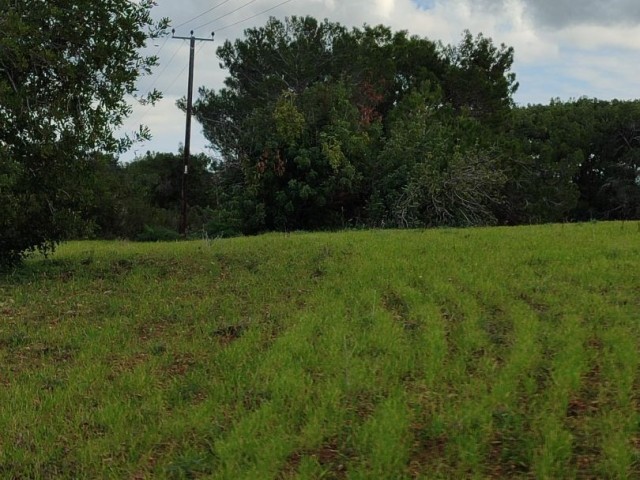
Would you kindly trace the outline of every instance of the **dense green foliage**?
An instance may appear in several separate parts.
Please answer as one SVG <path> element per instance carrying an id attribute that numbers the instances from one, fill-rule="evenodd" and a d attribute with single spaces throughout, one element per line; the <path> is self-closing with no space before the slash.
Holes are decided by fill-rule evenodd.
<path id="1" fill-rule="evenodd" d="M 500 173 L 494 174 L 496 159 L 491 135 L 502 129 L 512 107 L 511 96 L 517 86 L 510 70 L 514 51 L 504 46 L 497 48 L 487 39 L 466 33 L 460 45 L 444 48 L 429 40 L 390 30 L 381 26 L 349 30 L 337 24 L 295 17 L 283 22 L 271 18 L 265 27 L 246 30 L 244 39 L 226 43 L 217 52 L 229 74 L 225 87 L 219 91 L 203 89 L 195 110 L 206 135 L 223 158 L 218 174 L 227 187 L 223 207 L 233 211 L 247 233 L 271 229 L 332 228 L 350 225 L 466 225 L 495 220 L 491 208 L 498 200 L 490 195 L 505 181 Z"/>
<path id="2" fill-rule="evenodd" d="M 246 30 L 244 38 L 223 44 L 217 55 L 228 74 L 223 89 L 201 88 L 194 112 L 218 158 L 196 157 L 187 187 L 189 235 L 215 237 L 271 231 L 313 230 L 352 227 L 407 227 L 507 225 L 594 219 L 640 219 L 640 102 L 583 99 L 517 108 L 511 99 L 518 86 L 512 68 L 514 49 L 495 45 L 490 38 L 465 32 L 459 44 L 448 46 L 381 26 L 348 29 L 339 24 L 300 16 L 281 21 L 271 18 L 265 26 Z M 149 36 L 161 35 L 165 22 L 155 26 L 148 15 L 153 2 L 120 0 L 91 9 L 78 0 L 71 9 L 35 0 L 15 4 L 0 0 L 9 13 L 0 22 L 10 34 L 0 38 L 0 117 L 6 126 L 0 133 L 0 263 L 9 264 L 35 248 L 47 252 L 60 239 L 74 237 L 169 239 L 178 224 L 181 158 L 169 153 L 149 154 L 125 166 L 111 157 L 120 144 L 111 133 L 129 111 L 123 95 L 133 92 L 136 78 L 157 61 L 140 55 L 138 49 Z M 86 12 L 80 20 L 66 21 L 75 10 Z"/>
<path id="3" fill-rule="evenodd" d="M 349 30 L 332 22 L 294 17 L 283 22 L 272 19 L 263 27 L 246 30 L 244 39 L 224 43 L 217 53 L 228 72 L 225 87 L 217 91 L 202 87 L 195 111 L 211 144 L 223 158 L 216 172 L 220 213 L 246 233 L 270 230 L 333 228 L 348 226 L 452 226 L 531 223 L 599 218 L 638 218 L 640 214 L 640 104 L 636 102 L 607 102 L 583 99 L 564 103 L 556 100 L 547 106 L 513 107 L 512 96 L 518 85 L 512 72 L 513 49 L 494 45 L 490 39 L 465 33 L 459 45 L 446 46 L 380 26 Z"/>
<path id="4" fill-rule="evenodd" d="M 89 169 L 95 152 L 116 151 L 123 146 L 112 134 L 131 110 L 124 95 L 135 92 L 136 79 L 155 64 L 156 59 L 141 56 L 140 49 L 148 38 L 161 34 L 167 22 L 154 23 L 150 15 L 153 1 L 112 0 L 106 3 L 87 0 L 62 1 L 28 0 L 0 0 L 0 168 L 0 265 L 14 262 L 26 252 L 36 250 L 49 251 L 57 242 L 75 232 L 89 192 L 83 180 Z M 157 98 L 157 92 L 152 92 L 150 100 Z"/>
<path id="5" fill-rule="evenodd" d="M 548 106 L 531 106 L 514 110 L 514 135 L 523 154 L 519 157 L 530 161 L 526 167 L 529 189 L 525 189 L 529 204 L 524 210 L 528 208 L 543 221 L 554 221 L 565 218 L 581 220 L 593 218 L 600 219 L 611 219 L 640 218 L 640 101 L 628 102 L 614 101 L 610 102 L 586 99 L 568 102 L 554 101 Z"/>
<path id="6" fill-rule="evenodd" d="M 640 356 L 640 225 L 636 222 L 591 223 L 527 227 L 276 234 L 225 240 L 146 244 L 126 242 L 71 242 L 60 247 L 50 260 L 30 259 L 14 274 L 0 278 L 0 477 L 9 479 L 146 478 L 287 479 L 350 478 L 375 479 L 538 478 L 542 479 L 639 478 L 640 426 L 638 407 Z"/>
<path id="7" fill-rule="evenodd" d="M 157 239 L 177 239 L 181 200 L 181 184 L 183 168 L 183 154 L 155 153 L 149 152 L 132 163 L 122 164 L 112 157 L 100 157 L 93 162 L 93 169 L 85 180 L 90 186 L 90 196 L 87 200 L 92 207 L 86 210 L 87 236 L 103 238 L 122 238 L 151 240 L 153 231 L 158 232 Z M 210 161 L 205 155 L 192 155 L 190 162 L 189 188 L 187 190 L 187 201 L 190 208 L 189 217 L 191 230 L 200 230 L 216 217 L 211 207 L 215 206 L 215 188 L 213 174 L 210 170 Z"/>

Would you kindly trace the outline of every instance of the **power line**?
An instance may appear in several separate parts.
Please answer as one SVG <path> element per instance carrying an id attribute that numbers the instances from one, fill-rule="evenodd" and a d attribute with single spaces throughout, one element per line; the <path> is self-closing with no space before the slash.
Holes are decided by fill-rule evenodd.
<path id="1" fill-rule="evenodd" d="M 218 17 L 197 27 L 196 28 L 195 30 L 202 28 L 209 25 L 238 11 L 253 3 L 254 3 L 258 0 L 249 0 L 251 1 L 247 2 L 234 10 Z"/>
<path id="2" fill-rule="evenodd" d="M 200 18 L 208 13 L 229 2 L 231 0 L 225 0 L 220 3 L 199 14 L 192 18 L 180 24 L 175 26 L 176 29 L 185 25 L 199 18 Z"/>
<path id="3" fill-rule="evenodd" d="M 259 13 L 246 18 L 242 20 L 236 22 L 217 29 L 215 30 L 218 32 L 232 27 L 244 22 L 255 18 L 275 9 L 285 4 L 289 3 L 294 0 L 286 0 L 274 6 Z"/>
<path id="4" fill-rule="evenodd" d="M 217 32 L 228 29 L 245 22 L 265 14 L 293 1 L 294 0 L 284 0 L 276 5 L 260 12 L 240 20 L 217 29 Z M 251 0 L 233 10 L 195 28 L 199 29 L 212 23 L 228 16 L 257 1 L 258 0 Z M 176 50 L 168 62 L 163 69 L 158 75 L 148 90 L 149 93 L 157 83 L 159 79 L 166 70 L 175 57 L 179 49 Z M 230 0 L 225 0 L 208 10 L 187 21 L 180 24 L 178 26 L 182 26 L 202 16 L 229 1 Z M 184 68 L 166 89 L 168 90 L 184 72 Z M 163 48 L 169 38 L 168 36 L 163 46 Z"/>
<path id="5" fill-rule="evenodd" d="M 174 78 L 168 86 L 166 86 L 164 90 L 166 91 L 170 90 L 173 86 L 184 73 L 188 67 L 187 63 L 182 69 L 178 75 Z M 198 47 L 195 54 L 199 53 L 205 44 L 205 42 L 204 41 L 200 41 L 200 45 Z"/>
<path id="6" fill-rule="evenodd" d="M 139 124 L 143 122 L 152 112 L 155 107 L 158 105 L 149 103 L 144 109 L 136 114 L 132 115 L 128 123 L 133 124 Z M 164 91 L 170 90 L 183 75 L 187 69 L 189 65 L 185 63 L 185 65 L 180 71 L 167 86 L 162 89 Z M 197 55 L 204 46 L 205 42 L 201 41 L 199 46 L 196 51 Z M 159 79 L 159 75 L 154 83 L 155 84 Z M 134 97 L 133 98 L 138 102 L 138 98 Z M 164 100 L 164 97 L 160 100 L 160 101 Z M 178 50 L 180 47 L 178 45 Z"/>
<path id="7" fill-rule="evenodd" d="M 154 55 L 159 56 L 160 53 L 168 42 L 169 38 L 168 34 L 160 47 L 155 53 Z"/>
<path id="8" fill-rule="evenodd" d="M 231 28 L 237 25 L 265 14 L 293 1 L 294 0 L 284 0 L 276 5 L 266 9 L 258 13 L 222 27 L 216 30 L 220 31 Z M 179 45 L 171 57 L 162 70 L 156 77 L 154 81 L 147 91 L 151 91 L 168 68 L 176 56 L 179 50 Z M 251 0 L 232 11 L 218 17 L 202 25 L 196 28 L 201 28 L 228 16 L 257 1 L 258 0 Z M 207 14 L 231 0 L 224 0 L 224 1 L 207 10 L 187 21 L 176 26 L 178 27 L 183 26 L 188 23 Z M 178 74 L 164 90 L 168 90 L 181 78 L 188 66 L 186 64 Z M 151 113 L 154 105 L 148 105 L 142 113 L 136 123 L 141 122 Z M 158 52 L 163 49 L 170 37 L 167 37 Z M 204 45 L 202 41 L 197 51 L 198 53 Z"/>
<path id="9" fill-rule="evenodd" d="M 179 73 L 170 83 L 170 84 L 165 87 L 165 91 L 167 91 L 173 87 L 180 77 L 182 77 L 182 76 L 188 67 L 188 64 L 186 64 Z"/>
<path id="10" fill-rule="evenodd" d="M 180 50 L 180 46 L 178 45 L 173 54 L 158 75 L 157 75 L 152 83 L 146 91 L 149 93 L 153 90 L 158 81 L 166 71 Z"/>

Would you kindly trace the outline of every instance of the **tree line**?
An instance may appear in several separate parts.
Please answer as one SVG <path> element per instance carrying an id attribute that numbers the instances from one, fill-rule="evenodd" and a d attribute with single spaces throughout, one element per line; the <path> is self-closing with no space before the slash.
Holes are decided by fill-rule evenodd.
<path id="1" fill-rule="evenodd" d="M 465 32 L 459 45 L 448 46 L 381 26 L 348 29 L 336 23 L 295 16 L 283 22 L 272 18 L 265 26 L 247 30 L 243 39 L 224 43 L 217 54 L 228 75 L 223 89 L 202 88 L 194 110 L 207 138 L 221 159 L 211 167 L 215 194 L 216 226 L 222 231 L 250 234 L 270 230 L 327 229 L 350 227 L 422 227 L 536 223 L 596 219 L 640 218 L 640 103 L 585 99 L 516 108 L 512 98 L 518 86 L 512 67 L 514 50 L 504 45 L 496 46 L 489 38 Z"/>
<path id="2" fill-rule="evenodd" d="M 483 36 L 465 32 L 458 45 L 446 45 L 379 25 L 349 29 L 339 24 L 307 17 L 292 17 L 282 21 L 271 18 L 264 26 L 246 30 L 244 38 L 226 42 L 217 52 L 219 64 L 228 72 L 223 88 L 201 88 L 193 111 L 212 147 L 215 159 L 201 155 L 194 158 L 189 180 L 190 230 L 193 235 L 227 236 L 277 230 L 308 230 L 369 227 L 384 228 L 495 225 L 584 220 L 640 218 L 640 102 L 585 99 L 517 107 L 512 98 L 518 87 L 512 68 L 514 51 Z M 180 154 L 150 153 L 129 164 L 118 163 L 114 148 L 96 148 L 79 138 L 79 156 L 64 154 L 62 136 L 51 139 L 49 150 L 35 152 L 47 161 L 65 166 L 82 166 L 82 180 L 66 171 L 55 171 L 53 187 L 25 186 L 14 178 L 31 178 L 24 169 L 32 152 L 19 150 L 33 140 L 23 136 L 21 143 L 6 135 L 0 139 L 0 153 L 10 160 L 0 173 L 0 195 L 15 202 L 4 210 L 1 250 L 18 257 L 28 248 L 40 248 L 70 236 L 120 237 L 145 239 L 174 238 L 179 216 Z M 8 243 L 18 210 L 30 201 L 16 202 L 16 192 L 34 198 L 38 208 L 24 216 L 26 225 L 42 217 L 57 227 L 21 243 L 24 230 L 14 230 L 14 244 Z M 66 185 L 61 205 L 70 205 L 65 212 L 83 222 L 61 221 L 46 208 L 59 199 L 59 185 Z M 5 77 L 0 78 L 0 97 L 12 96 Z M 151 23 L 148 17 L 140 17 L 133 32 Z M 131 53 L 128 66 L 142 60 Z"/>

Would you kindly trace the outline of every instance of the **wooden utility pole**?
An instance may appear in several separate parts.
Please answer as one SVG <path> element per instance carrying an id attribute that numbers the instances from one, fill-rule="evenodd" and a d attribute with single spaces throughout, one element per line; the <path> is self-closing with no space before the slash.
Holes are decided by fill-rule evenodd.
<path id="1" fill-rule="evenodd" d="M 173 39 L 190 40 L 190 46 L 189 70 L 188 85 L 187 103 L 186 112 L 186 125 L 184 149 L 184 165 L 181 186 L 181 216 L 179 230 L 180 235 L 186 236 L 187 224 L 187 212 L 188 208 L 187 201 L 187 180 L 189 171 L 190 153 L 191 129 L 192 104 L 193 98 L 193 84 L 194 68 L 195 46 L 195 41 L 213 41 L 214 32 L 211 33 L 211 38 L 196 38 L 192 30 L 189 37 L 185 37 L 175 36 L 175 30 L 172 30 Z"/>

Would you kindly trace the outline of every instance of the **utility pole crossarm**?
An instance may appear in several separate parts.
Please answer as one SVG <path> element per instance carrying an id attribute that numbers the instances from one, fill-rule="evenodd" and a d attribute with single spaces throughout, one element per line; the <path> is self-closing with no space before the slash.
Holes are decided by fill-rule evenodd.
<path id="1" fill-rule="evenodd" d="M 211 38 L 196 38 L 192 30 L 190 37 L 175 36 L 175 30 L 172 30 L 172 38 L 190 41 L 189 75 L 188 82 L 188 89 L 186 115 L 186 125 L 184 151 L 184 166 L 182 178 L 181 193 L 181 217 L 179 231 L 181 235 L 186 236 L 187 222 L 187 200 L 186 196 L 187 188 L 187 177 L 189 169 L 190 153 L 191 127 L 192 106 L 193 98 L 193 86 L 194 68 L 195 46 L 195 41 L 213 41 L 214 32 L 211 33 Z"/>
<path id="2" fill-rule="evenodd" d="M 172 38 L 175 39 L 189 40 L 193 39 L 195 41 L 214 41 L 214 38 L 215 32 L 211 32 L 211 38 L 202 38 L 194 37 L 194 33 L 192 30 L 190 33 L 191 35 L 187 37 L 180 36 L 176 36 L 175 34 L 175 30 L 172 30 Z"/>

